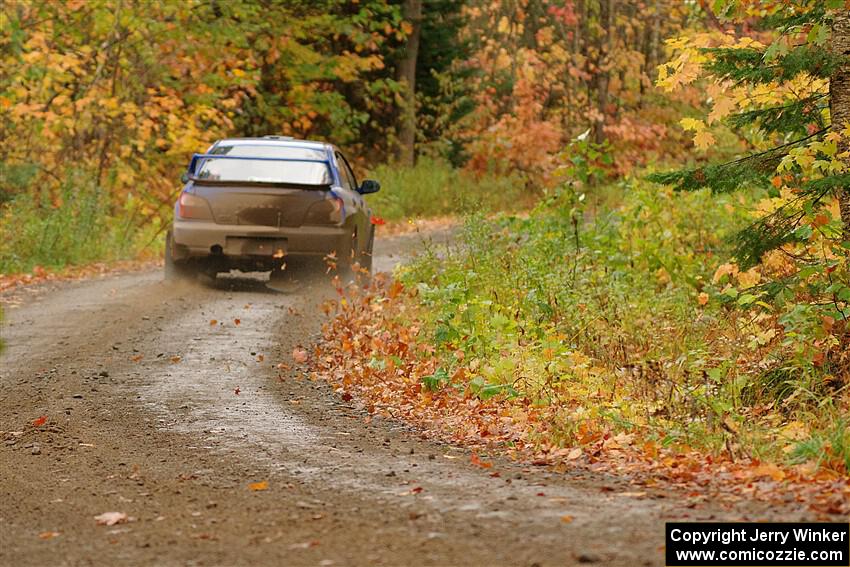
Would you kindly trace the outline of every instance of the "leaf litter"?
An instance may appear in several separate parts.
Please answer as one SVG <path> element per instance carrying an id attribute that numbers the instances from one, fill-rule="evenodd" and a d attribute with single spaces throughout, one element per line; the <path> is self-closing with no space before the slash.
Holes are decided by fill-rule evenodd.
<path id="1" fill-rule="evenodd" d="M 337 287 L 341 300 L 323 308 L 336 316 L 323 327 L 323 337 L 312 360 L 300 346 L 291 355 L 298 365 L 310 361 L 311 378 L 328 381 L 342 399 L 359 401 L 370 414 L 401 419 L 418 427 L 425 436 L 465 446 L 471 450 L 470 465 L 486 469 L 490 466 L 477 455 L 483 451 L 497 452 L 519 461 L 563 471 L 578 467 L 588 470 L 616 474 L 639 488 L 680 489 L 693 502 L 716 500 L 729 503 L 745 499 L 785 504 L 789 497 L 804 504 L 821 519 L 850 514 L 850 485 L 847 478 L 830 469 L 813 469 L 810 463 L 790 465 L 763 462 L 754 457 L 733 457 L 724 454 L 714 455 L 686 448 L 669 449 L 653 441 L 636 440 L 634 436 L 584 425 L 575 446 L 560 446 L 551 424 L 556 423 L 558 407 L 532 404 L 530 400 L 518 397 L 496 396 L 483 400 L 467 388 L 447 387 L 436 389 L 426 387 L 426 378 L 437 376 L 438 362 L 428 341 L 419 335 L 421 325 L 405 311 L 405 286 L 384 274 L 376 274 L 369 286 Z M 623 497 L 644 498 L 645 490 L 622 493 Z"/>

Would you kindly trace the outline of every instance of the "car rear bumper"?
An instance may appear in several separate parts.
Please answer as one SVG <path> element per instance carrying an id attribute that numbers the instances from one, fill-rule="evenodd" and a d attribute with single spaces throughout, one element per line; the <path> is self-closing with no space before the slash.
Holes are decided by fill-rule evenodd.
<path id="1" fill-rule="evenodd" d="M 250 225 L 223 225 L 208 221 L 188 221 L 175 219 L 172 230 L 173 256 L 175 260 L 183 260 L 213 256 L 236 259 L 273 259 L 282 255 L 320 256 L 335 252 L 338 257 L 348 253 L 350 245 L 350 230 L 342 226 L 308 226 L 280 228 Z"/>

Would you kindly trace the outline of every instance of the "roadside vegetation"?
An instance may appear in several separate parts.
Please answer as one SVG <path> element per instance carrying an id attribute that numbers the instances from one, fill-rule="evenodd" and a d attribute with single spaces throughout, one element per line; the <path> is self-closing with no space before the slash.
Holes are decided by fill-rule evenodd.
<path id="1" fill-rule="evenodd" d="M 782 257 L 745 272 L 726 261 L 731 253 L 730 237 L 750 222 L 750 209 L 766 197 L 760 193 L 716 198 L 707 190 L 680 195 L 639 180 L 622 182 L 623 204 L 585 220 L 581 195 L 567 191 L 545 200 L 528 218 L 505 217 L 490 222 L 477 215 L 468 217 L 452 249 L 430 249 L 396 274 L 406 293 L 396 292 L 406 308 L 394 310 L 397 327 L 420 329 L 408 351 L 421 357 L 418 397 L 432 397 L 447 389 L 460 397 L 545 408 L 549 417 L 534 428 L 540 447 L 593 449 L 596 445 L 620 434 L 644 451 L 701 449 L 734 460 L 747 458 L 827 469 L 843 474 L 850 470 L 850 436 L 843 418 L 850 400 L 838 377 L 847 372 L 846 348 L 830 349 L 823 361 L 812 360 L 810 348 L 828 335 L 820 317 L 807 321 L 798 304 L 764 297 L 776 270 L 789 268 Z M 380 341 L 369 358 L 372 369 L 402 366 L 381 350 Z M 387 291 L 366 299 L 370 305 L 383 306 Z"/>

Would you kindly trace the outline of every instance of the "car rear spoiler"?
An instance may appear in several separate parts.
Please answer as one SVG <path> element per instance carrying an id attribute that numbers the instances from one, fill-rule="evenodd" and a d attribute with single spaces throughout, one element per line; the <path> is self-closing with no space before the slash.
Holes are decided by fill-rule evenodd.
<path id="1" fill-rule="evenodd" d="M 318 163 L 325 164 L 331 173 L 333 169 L 328 159 L 288 158 L 264 157 L 238 156 L 231 156 L 223 154 L 202 154 L 194 153 L 186 172 L 184 174 L 184 182 L 191 180 L 203 183 L 207 182 L 214 183 L 222 183 L 215 180 L 209 180 L 197 178 L 195 173 L 199 164 L 202 160 L 210 158 L 215 159 L 250 160 L 255 161 L 274 161 L 287 162 Z M 299 186 L 303 187 L 326 188 L 332 184 L 320 184 L 310 185 L 298 184 Z M 258 184 L 291 185 L 295 184 L 282 182 L 278 183 L 268 183 L 257 182 Z M 233 182 L 223 182 L 226 183 L 233 184 Z"/>

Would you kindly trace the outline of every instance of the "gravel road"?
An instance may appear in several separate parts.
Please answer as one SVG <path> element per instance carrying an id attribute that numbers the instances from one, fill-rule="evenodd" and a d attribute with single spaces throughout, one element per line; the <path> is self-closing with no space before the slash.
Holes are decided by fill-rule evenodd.
<path id="1" fill-rule="evenodd" d="M 74 283 L 54 284 L 8 296 L 3 336 L 7 344 L 0 366 L 0 565 L 567 565 L 593 562 L 602 565 L 662 565 L 663 527 L 666 519 L 741 519 L 741 511 L 691 510 L 663 490 L 641 496 L 623 480 L 581 472 L 562 474 L 498 460 L 490 470 L 471 465 L 468 451 L 427 441 L 401 423 L 373 419 L 323 385 L 276 367 L 279 362 L 290 363 L 293 348 L 314 343 L 324 316 L 318 305 L 333 292 L 324 278 L 299 275 L 275 292 L 258 279 L 219 279 L 215 284 L 163 282 L 160 272 L 144 272 Z M 421 236 L 387 238 L 377 243 L 376 268 L 389 269 L 405 253 L 418 247 Z M 99 526 L 94 517 L 106 512 L 125 513 L 130 521 Z M 43 415 L 48 418 L 40 428 L 32 424 Z"/>

